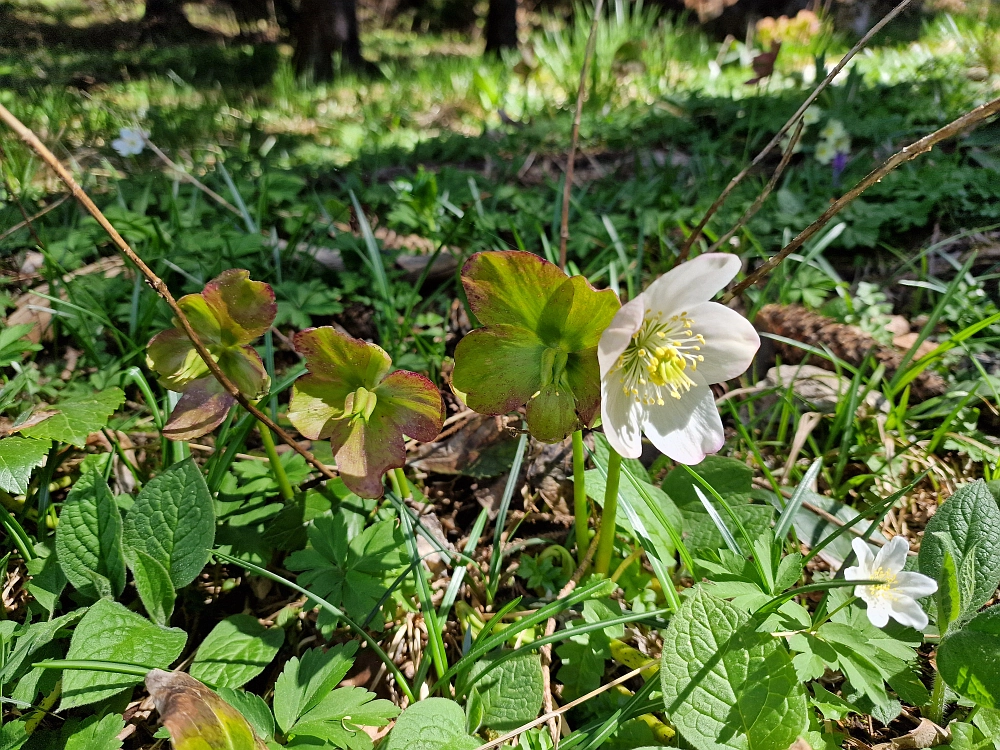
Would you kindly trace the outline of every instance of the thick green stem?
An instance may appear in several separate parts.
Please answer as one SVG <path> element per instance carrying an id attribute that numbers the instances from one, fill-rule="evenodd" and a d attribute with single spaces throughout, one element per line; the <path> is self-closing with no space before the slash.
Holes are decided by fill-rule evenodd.
<path id="1" fill-rule="evenodd" d="M 594 572 L 600 575 L 608 575 L 614 544 L 616 529 L 616 515 L 618 500 L 621 464 L 622 458 L 615 450 L 611 449 L 608 462 L 605 498 L 599 533 L 599 539 L 594 561 Z"/>
<path id="2" fill-rule="evenodd" d="M 280 461 L 270 429 L 263 424 L 259 424 L 258 428 L 268 459 L 271 472 L 277 484 L 282 498 L 287 501 L 294 499 L 294 493 L 284 468 Z"/>
<path id="3" fill-rule="evenodd" d="M 946 687 L 940 672 L 935 671 L 933 685 L 929 701 L 924 711 L 928 719 L 929 719 L 939 726 L 943 726 L 946 692 Z"/>
<path id="4" fill-rule="evenodd" d="M 575 532 L 578 566 L 583 564 L 589 544 L 589 509 L 585 484 L 585 455 L 582 430 L 578 430 L 572 433 L 573 463 L 574 497 Z"/>
<path id="5" fill-rule="evenodd" d="M 397 493 L 403 500 L 411 500 L 413 496 L 403 468 L 397 468 L 392 471 L 398 485 Z"/>

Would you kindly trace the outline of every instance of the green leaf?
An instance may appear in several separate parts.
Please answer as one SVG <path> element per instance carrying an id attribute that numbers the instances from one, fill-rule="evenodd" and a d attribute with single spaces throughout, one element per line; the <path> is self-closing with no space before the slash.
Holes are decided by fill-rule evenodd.
<path id="1" fill-rule="evenodd" d="M 55 547 L 59 563 L 69 582 L 86 597 L 94 599 L 121 595 L 125 584 L 125 562 L 122 544 L 122 519 L 116 503 L 104 479 L 95 469 L 77 481 L 62 508 L 56 534 Z"/>
<path id="2" fill-rule="evenodd" d="M 971 724 L 956 721 L 948 724 L 948 729 L 951 735 L 950 747 L 954 750 L 991 750 L 994 746 L 995 739 L 988 736 Z"/>
<path id="3" fill-rule="evenodd" d="M 19 437 L 8 437 L 0 441 L 0 489 L 13 494 L 26 494 L 30 478 L 34 469 L 43 463 L 51 446 L 51 442 L 47 440 L 30 439 Z"/>
<path id="4" fill-rule="evenodd" d="M 981 707 L 980 708 L 973 719 L 973 723 L 982 730 L 984 734 L 993 738 L 993 742 L 997 750 L 1000 750 L 1000 711 Z"/>
<path id="5" fill-rule="evenodd" d="M 199 647 L 189 671 L 192 677 L 213 687 L 241 687 L 263 671 L 273 660 L 284 641 L 284 630 L 280 628 L 266 628 L 254 617 L 244 614 L 237 614 L 227 618 L 216 625 Z"/>
<path id="6" fill-rule="evenodd" d="M 938 581 L 938 588 L 935 594 L 935 600 L 937 611 L 937 625 L 941 632 L 947 632 L 950 624 L 958 621 L 962 613 L 962 600 L 959 575 L 958 553 L 950 537 L 943 532 L 935 532 L 941 545 L 942 558 Z"/>
<path id="7" fill-rule="evenodd" d="M 45 556 L 41 555 L 25 563 L 30 579 L 27 587 L 29 592 L 35 600 L 50 616 L 54 614 L 61 595 L 67 583 L 67 579 L 54 552 L 48 552 Z M 40 545 L 36 545 L 36 552 L 44 548 Z"/>
<path id="8" fill-rule="evenodd" d="M 117 735 L 124 729 L 125 723 L 123 717 L 117 714 L 110 714 L 100 719 L 91 716 L 80 723 L 67 724 L 62 733 L 65 742 L 64 750 L 119 750 L 122 746 L 122 741 L 117 739 Z"/>
<path id="9" fill-rule="evenodd" d="M 525 653 L 519 656 L 509 659 L 489 671 L 482 679 L 476 680 L 475 689 L 481 702 L 482 713 L 477 724 L 470 722 L 471 728 L 478 729 L 480 725 L 502 733 L 512 730 L 536 718 L 542 706 L 543 698 L 543 679 L 540 658 L 537 653 Z M 474 664 L 469 674 L 469 679 L 474 680 L 493 662 L 505 655 L 503 649 L 486 654 Z"/>
<path id="10" fill-rule="evenodd" d="M 85 447 L 88 436 L 106 426 L 109 418 L 124 402 L 125 394 L 120 388 L 112 387 L 83 398 L 64 401 L 53 407 L 56 413 L 40 422 L 21 431 L 24 436 L 43 440 L 47 439 L 72 444 L 80 449 Z"/>
<path id="11" fill-rule="evenodd" d="M 353 663 L 353 656 L 357 649 L 356 641 L 350 641 L 327 650 L 311 649 L 303 653 L 301 658 L 293 657 L 287 662 L 275 685 L 273 704 L 274 714 L 279 727 L 287 733 L 299 718 L 326 697 L 346 675 Z"/>
<path id="12" fill-rule="evenodd" d="M 129 549 L 129 567 L 133 573 L 138 594 L 151 620 L 162 626 L 167 626 L 173 611 L 176 596 L 174 586 L 166 569 L 161 563 L 141 549 Z"/>
<path id="13" fill-rule="evenodd" d="M 944 545 L 937 533 L 945 534 L 951 541 L 963 561 L 970 555 L 974 558 L 974 585 L 971 599 L 962 603 L 965 612 L 973 612 L 989 600 L 1000 584 L 1000 508 L 984 481 L 978 480 L 962 486 L 940 507 L 928 523 L 918 558 L 921 572 L 939 581 L 944 563 Z"/>
<path id="14" fill-rule="evenodd" d="M 619 496 L 641 520 L 644 527 L 642 533 L 655 547 L 653 551 L 666 566 L 672 565 L 676 552 L 670 535 L 635 487 L 627 478 L 622 477 L 619 484 Z M 660 488 L 639 479 L 639 483 L 648 494 L 660 507 L 668 521 L 673 524 L 675 530 L 680 534 L 684 521 L 680 511 L 671 499 Z M 606 481 L 601 471 L 597 469 L 585 471 L 585 484 L 587 495 L 602 507 L 605 499 Z M 638 541 L 626 513 L 618 513 L 616 517 L 616 523 L 627 531 Z"/>
<path id="15" fill-rule="evenodd" d="M 973 618 L 961 629 L 945 636 L 942 640 L 937 653 L 937 667 L 945 682 L 961 695 L 987 708 L 1000 709 L 1000 607 L 994 605 Z"/>
<path id="16" fill-rule="evenodd" d="M 17 638 L 14 650 L 9 654 L 0 673 L 0 686 L 12 682 L 23 676 L 38 659 L 36 653 L 55 639 L 64 635 L 61 631 L 70 626 L 86 614 L 87 608 L 81 608 L 49 621 L 41 621 L 28 626 Z"/>
<path id="17" fill-rule="evenodd" d="M 400 716 L 381 750 L 475 750 L 482 743 L 465 732 L 466 718 L 462 709 L 456 702 L 442 698 L 428 698 L 410 706 Z"/>
<path id="18" fill-rule="evenodd" d="M 292 728 L 289 734 L 294 737 L 317 737 L 347 750 L 371 750 L 373 743 L 369 736 L 361 727 L 384 727 L 399 714 L 399 709 L 388 700 L 376 699 L 376 695 L 358 686 L 335 689 L 304 715 Z"/>
<path id="19" fill-rule="evenodd" d="M 797 677 L 785 647 L 768 633 L 758 633 L 744 627 L 750 617 L 731 604 L 713 597 L 698 587 L 674 617 L 666 631 L 660 673 L 666 713 L 686 740 L 700 750 L 786 750 L 806 728 L 808 717 L 805 692 Z"/>
<path id="20" fill-rule="evenodd" d="M 265 740 L 271 739 L 275 731 L 275 720 L 265 701 L 255 694 L 230 688 L 220 688 L 217 693 L 221 698 L 235 708 L 250 724 L 258 736 Z"/>
<path id="21" fill-rule="evenodd" d="M 66 658 L 70 660 L 101 660 L 165 669 L 181 654 L 187 639 L 186 633 L 179 629 L 166 629 L 152 623 L 118 603 L 103 599 L 90 607 L 74 631 Z M 96 702 L 120 693 L 138 683 L 140 679 L 130 675 L 86 670 L 65 670 L 63 676 L 63 694 L 60 711 Z"/>
<path id="22" fill-rule="evenodd" d="M 208 559 L 215 538 L 215 522 L 214 505 L 203 475 L 193 459 L 189 458 L 172 466 L 145 485 L 126 516 L 124 524 L 124 543 L 128 548 L 145 552 L 158 561 L 169 573 L 175 588 L 179 589 L 191 582 L 201 571 Z"/>

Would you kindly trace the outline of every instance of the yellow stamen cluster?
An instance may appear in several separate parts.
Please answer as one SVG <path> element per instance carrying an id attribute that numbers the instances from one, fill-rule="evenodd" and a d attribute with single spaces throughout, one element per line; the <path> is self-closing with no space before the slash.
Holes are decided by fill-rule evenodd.
<path id="1" fill-rule="evenodd" d="M 688 367 L 693 373 L 704 358 L 699 352 L 705 343 L 704 337 L 692 331 L 693 320 L 684 312 L 664 320 L 662 313 L 647 309 L 643 323 L 619 358 L 612 375 L 617 374 L 624 393 L 633 396 L 638 403 L 649 405 L 665 405 L 664 395 L 679 399 L 697 383 L 687 374 Z"/>
<path id="2" fill-rule="evenodd" d="M 870 579 L 881 581 L 879 584 L 870 585 L 866 587 L 870 595 L 882 599 L 894 600 L 898 596 L 894 589 L 897 582 L 897 574 L 889 569 L 880 567 L 872 570 L 870 574 Z"/>

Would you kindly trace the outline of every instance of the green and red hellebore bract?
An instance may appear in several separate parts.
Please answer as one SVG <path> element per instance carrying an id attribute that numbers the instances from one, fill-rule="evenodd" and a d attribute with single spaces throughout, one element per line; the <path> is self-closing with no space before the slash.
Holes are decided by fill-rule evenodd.
<path id="1" fill-rule="evenodd" d="M 295 349 L 304 357 L 308 372 L 295 382 L 287 416 L 300 433 L 310 439 L 329 439 L 340 476 L 348 488 L 361 497 L 380 497 L 383 493 L 383 475 L 387 470 L 403 467 L 405 462 L 404 436 L 424 442 L 432 441 L 440 431 L 443 420 L 443 403 L 437 387 L 422 375 L 402 370 L 391 371 L 391 357 L 377 345 L 353 338 L 329 326 L 304 330 L 294 336 Z"/>
<path id="2" fill-rule="evenodd" d="M 611 446 L 624 458 L 638 458 L 641 453 L 641 437 L 644 433 L 659 451 L 679 463 L 696 464 L 721 449 L 725 440 L 723 425 L 709 385 L 734 379 L 748 368 L 761 342 L 753 326 L 737 312 L 710 300 L 734 278 L 741 266 L 738 256 L 714 253 L 702 255 L 680 265 L 655 280 L 645 291 L 621 307 L 600 340 L 599 356 L 602 385 L 602 425 Z"/>
<path id="3" fill-rule="evenodd" d="M 471 409 L 479 413 L 500 415 L 526 406 L 527 427 L 532 436 L 543 442 L 559 442 L 575 430 L 592 425 L 601 399 L 597 347 L 602 333 L 621 306 L 613 290 L 596 291 L 583 276 L 569 277 L 555 265 L 527 252 L 481 252 L 472 256 L 462 270 L 462 282 L 472 311 L 483 326 L 467 334 L 457 345 L 452 383 Z"/>
<path id="4" fill-rule="evenodd" d="M 250 344 L 270 328 L 277 311 L 273 289 L 267 283 L 249 280 L 249 271 L 231 268 L 206 284 L 202 293 L 185 295 L 177 301 L 192 327 L 224 373 L 249 400 L 258 400 L 269 392 L 270 380 L 261 358 Z M 159 377 L 160 383 L 168 389 L 182 394 L 163 430 L 164 435 L 175 440 L 189 440 L 207 434 L 220 424 L 236 401 L 213 376 L 176 319 L 173 327 L 154 336 L 147 345 L 147 364 Z"/>

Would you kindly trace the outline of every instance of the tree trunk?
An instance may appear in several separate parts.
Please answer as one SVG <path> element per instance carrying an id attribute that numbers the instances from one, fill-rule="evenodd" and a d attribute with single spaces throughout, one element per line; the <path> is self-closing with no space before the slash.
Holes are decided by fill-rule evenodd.
<path id="1" fill-rule="evenodd" d="M 366 63 L 361 54 L 356 8 L 356 0 L 302 0 L 294 33 L 296 44 L 294 63 L 299 75 L 311 74 L 316 81 L 329 80 L 333 75 L 333 55 L 339 52 L 344 63 L 357 68 L 365 68 Z"/>
<path id="2" fill-rule="evenodd" d="M 505 48 L 517 48 L 518 44 L 517 11 L 517 0 L 490 0 L 485 30 L 486 38 L 486 52 L 495 54 Z"/>

